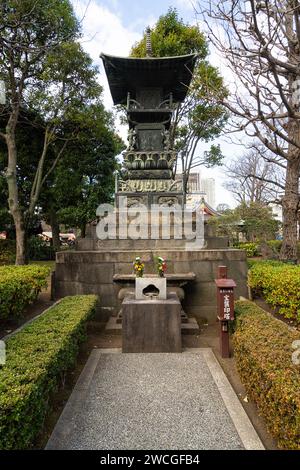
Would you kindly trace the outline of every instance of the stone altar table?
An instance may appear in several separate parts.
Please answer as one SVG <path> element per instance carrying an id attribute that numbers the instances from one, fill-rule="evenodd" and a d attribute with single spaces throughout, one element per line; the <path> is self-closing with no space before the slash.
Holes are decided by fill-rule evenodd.
<path id="1" fill-rule="evenodd" d="M 183 288 L 186 284 L 192 281 L 196 281 L 196 274 L 193 272 L 186 273 L 168 273 L 164 275 L 164 276 L 167 281 L 167 294 L 176 294 L 181 301 L 184 299 L 185 295 Z M 113 282 L 122 285 L 121 289 L 118 296 L 119 300 L 123 301 L 123 300 L 128 294 L 132 294 L 134 291 L 134 286 L 136 275 L 134 274 L 114 274 L 113 278 Z M 145 277 L 150 278 L 157 278 L 157 274 L 147 274 L 146 272 Z"/>

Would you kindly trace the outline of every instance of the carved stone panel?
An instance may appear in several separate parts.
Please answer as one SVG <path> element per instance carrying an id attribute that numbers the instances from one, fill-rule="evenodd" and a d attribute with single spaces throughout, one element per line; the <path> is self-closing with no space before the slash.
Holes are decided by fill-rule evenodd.
<path id="1" fill-rule="evenodd" d="M 148 204 L 148 200 L 147 197 L 143 196 L 136 196 L 132 197 L 127 197 L 127 207 L 133 207 L 141 205 L 146 205 Z"/>
<path id="2" fill-rule="evenodd" d="M 139 129 L 138 132 L 138 136 L 139 148 L 140 150 L 151 151 L 159 151 L 163 149 L 162 137 L 160 129 Z"/>
<path id="3" fill-rule="evenodd" d="M 156 192 L 175 191 L 179 191 L 181 182 L 172 180 L 162 179 L 153 179 L 145 180 L 139 179 L 133 180 L 119 180 L 119 192 Z"/>
<path id="4" fill-rule="evenodd" d="M 158 204 L 163 206 L 170 207 L 180 204 L 179 197 L 175 196 L 160 196 L 158 199 Z"/>

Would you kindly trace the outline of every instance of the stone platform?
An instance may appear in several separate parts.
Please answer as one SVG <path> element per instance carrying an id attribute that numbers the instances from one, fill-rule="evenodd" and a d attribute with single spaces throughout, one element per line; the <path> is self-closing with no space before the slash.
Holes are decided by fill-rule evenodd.
<path id="1" fill-rule="evenodd" d="M 117 294 L 122 286 L 114 282 L 114 275 L 132 274 L 134 257 L 141 256 L 145 264 L 145 275 L 155 272 L 154 260 L 158 255 L 166 259 L 169 274 L 195 272 L 195 279 L 184 286 L 185 296 L 183 303 L 183 308 L 187 315 L 213 323 L 217 320 L 216 303 L 216 288 L 214 282 L 219 265 L 226 265 L 228 269 L 228 278 L 233 278 L 238 286 L 235 290 L 236 299 L 240 296 L 248 297 L 247 286 L 247 271 L 246 254 L 243 250 L 231 249 L 224 249 L 189 251 L 177 249 L 166 249 L 160 248 L 160 250 L 130 250 L 72 251 L 65 251 L 57 253 L 56 257 L 55 288 L 55 297 L 59 298 L 67 295 L 86 294 L 96 294 L 100 296 L 101 307 L 106 311 L 116 316 L 122 306 Z"/>
<path id="2" fill-rule="evenodd" d="M 121 354 L 110 351 L 98 350 L 93 351 L 59 420 L 46 447 L 46 450 L 116 450 L 120 449 L 169 450 L 177 449 L 184 450 L 244 450 L 262 450 L 263 446 L 232 388 L 210 349 L 204 349 L 180 354 Z"/>
<path id="3" fill-rule="evenodd" d="M 181 314 L 181 335 L 199 335 L 201 331 L 196 319 L 193 317 L 188 317 L 184 314 Z M 107 322 L 105 328 L 105 333 L 112 335 L 121 336 L 122 334 L 122 322 L 119 317 L 111 316 Z"/>

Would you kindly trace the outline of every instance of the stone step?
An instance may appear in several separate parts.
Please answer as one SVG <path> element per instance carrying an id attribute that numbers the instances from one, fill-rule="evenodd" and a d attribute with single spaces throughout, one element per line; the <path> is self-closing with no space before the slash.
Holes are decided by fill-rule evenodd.
<path id="1" fill-rule="evenodd" d="M 189 320 L 187 315 L 183 309 L 181 311 L 181 323 L 188 323 L 188 319 Z"/>
<path id="2" fill-rule="evenodd" d="M 188 323 L 189 321 L 189 319 L 184 311 L 183 313 L 182 311 L 181 316 L 181 323 Z M 121 315 L 120 311 L 116 319 L 116 323 L 118 324 L 122 324 L 122 313 Z"/>
<path id="3" fill-rule="evenodd" d="M 113 335 L 122 335 L 122 325 L 121 323 L 117 323 L 117 318 L 115 317 L 111 317 L 108 321 L 105 327 L 105 333 Z"/>
<path id="4" fill-rule="evenodd" d="M 160 250 L 167 249 L 182 250 L 186 250 L 186 244 L 188 241 L 184 239 L 180 240 L 170 239 L 157 239 L 159 240 L 146 239 L 130 240 L 132 239 L 122 240 L 98 240 L 85 238 L 83 239 L 79 239 L 76 243 L 76 251 L 121 251 L 153 250 L 157 249 Z M 221 249 L 228 248 L 228 237 L 206 237 L 204 243 L 204 248 L 209 249 Z"/>
<path id="5" fill-rule="evenodd" d="M 201 330 L 200 329 L 198 324 L 195 318 L 193 317 L 189 317 L 187 318 L 183 318 L 183 320 L 181 324 L 181 330 L 182 334 L 187 335 L 199 335 Z M 118 322 L 118 318 L 116 317 L 111 317 L 108 321 L 105 327 L 105 333 L 113 335 L 122 335 L 122 323 Z"/>
<path id="6" fill-rule="evenodd" d="M 187 335 L 199 335 L 201 331 L 197 322 L 195 318 L 191 317 L 190 316 L 187 323 L 182 323 L 181 326 L 181 330 L 182 334 Z"/>

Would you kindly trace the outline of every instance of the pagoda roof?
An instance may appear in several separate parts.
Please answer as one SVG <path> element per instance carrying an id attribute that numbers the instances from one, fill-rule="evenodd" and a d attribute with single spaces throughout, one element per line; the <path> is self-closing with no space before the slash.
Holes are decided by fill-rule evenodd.
<path id="1" fill-rule="evenodd" d="M 170 57 L 147 57 L 143 58 L 121 57 L 112 56 L 105 54 L 101 54 L 108 80 L 114 104 L 126 104 L 128 91 L 133 99 L 135 97 L 137 88 L 154 87 L 163 88 L 163 93 L 166 96 L 173 92 L 173 98 L 175 102 L 182 102 L 185 98 L 191 81 L 194 68 L 198 54 L 193 54 Z"/>

